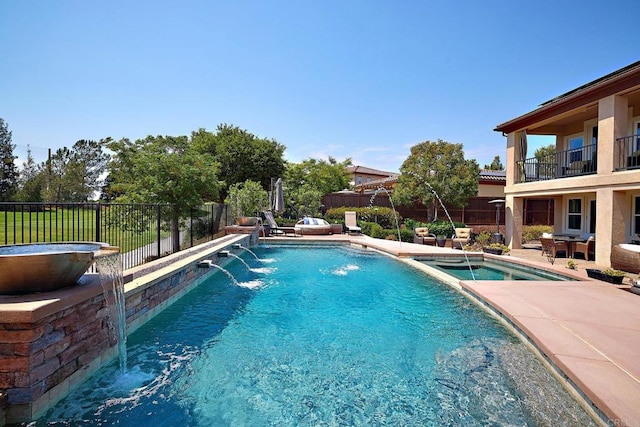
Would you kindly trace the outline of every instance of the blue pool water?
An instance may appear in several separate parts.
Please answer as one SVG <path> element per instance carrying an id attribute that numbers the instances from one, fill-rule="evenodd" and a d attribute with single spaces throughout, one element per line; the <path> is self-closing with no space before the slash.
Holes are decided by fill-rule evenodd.
<path id="1" fill-rule="evenodd" d="M 107 366 L 37 421 L 35 425 L 164 425 L 168 426 L 429 425 L 588 425 L 592 422 L 525 347 L 491 318 L 455 291 L 388 257 L 345 247 L 331 248 L 282 245 L 254 249 L 263 262 L 243 253 L 252 271 L 236 259 L 226 266 L 241 285 L 237 286 L 220 271 L 128 337 L 128 375 L 118 375 L 116 363 Z"/>
<path id="2" fill-rule="evenodd" d="M 460 280 L 525 280 L 548 281 L 575 280 L 571 278 L 551 272 L 530 268 L 512 263 L 484 260 L 470 259 L 469 263 L 462 257 L 456 258 L 443 258 L 439 259 L 419 260 L 425 264 L 434 267 Z M 473 277 L 472 275 L 471 270 L 473 270 Z"/>

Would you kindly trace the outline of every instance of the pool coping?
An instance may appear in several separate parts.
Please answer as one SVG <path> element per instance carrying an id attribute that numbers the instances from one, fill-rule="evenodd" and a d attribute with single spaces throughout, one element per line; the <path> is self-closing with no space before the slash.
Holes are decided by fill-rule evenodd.
<path id="1" fill-rule="evenodd" d="M 461 256 L 461 251 L 357 236 L 347 236 L 320 240 L 349 241 L 352 245 L 394 256 L 460 291 L 501 322 L 532 349 L 539 358 L 600 425 L 640 426 L 640 364 L 636 362 L 640 351 L 640 313 L 638 296 L 628 291 L 630 286 L 616 286 L 588 278 L 585 272 L 518 258 L 484 254 L 485 258 L 495 258 L 528 266 L 559 271 L 564 275 L 574 277 L 575 281 L 461 281 L 412 258 L 426 255 L 447 256 Z M 305 235 L 305 241 L 319 240 Z"/>

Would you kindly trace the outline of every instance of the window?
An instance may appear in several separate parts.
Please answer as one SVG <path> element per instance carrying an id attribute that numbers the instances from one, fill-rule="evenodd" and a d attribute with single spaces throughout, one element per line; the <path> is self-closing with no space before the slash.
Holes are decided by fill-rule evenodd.
<path id="1" fill-rule="evenodd" d="M 580 161 L 582 160 L 582 158 L 583 136 L 575 137 L 569 139 L 569 162 Z"/>
<path id="2" fill-rule="evenodd" d="M 363 178 L 361 176 L 357 176 L 356 181 L 356 185 L 361 185 L 363 181 Z"/>
<path id="3" fill-rule="evenodd" d="M 568 199 L 568 229 L 580 231 L 581 230 L 582 210 L 582 199 Z"/>

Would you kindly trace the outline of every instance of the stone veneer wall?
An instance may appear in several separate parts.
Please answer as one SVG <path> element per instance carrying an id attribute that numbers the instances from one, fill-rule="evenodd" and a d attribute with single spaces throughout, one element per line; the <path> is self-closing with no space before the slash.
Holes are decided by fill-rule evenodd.
<path id="1" fill-rule="evenodd" d="M 89 375 L 116 355 L 115 343 L 109 333 L 108 314 L 98 275 L 86 274 L 82 279 L 82 285 L 50 293 L 25 296 L 0 296 L 0 424 L 25 422 L 33 419 L 53 405 Z M 225 237 L 173 255 L 141 267 L 125 272 L 125 276 L 131 281 L 125 285 L 128 333 L 136 329 L 202 281 L 211 270 L 197 267 L 197 261 L 210 258 L 218 251 L 234 243 L 244 242 L 248 245 L 257 240 L 257 235 Z M 221 257 L 221 261 L 230 261 Z"/>

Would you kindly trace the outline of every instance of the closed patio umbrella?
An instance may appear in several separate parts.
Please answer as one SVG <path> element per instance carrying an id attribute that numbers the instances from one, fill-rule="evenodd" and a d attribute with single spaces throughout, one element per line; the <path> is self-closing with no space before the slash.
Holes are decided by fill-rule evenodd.
<path id="1" fill-rule="evenodd" d="M 519 137 L 520 153 L 520 160 L 524 161 L 527 157 L 527 134 L 526 130 L 522 130 L 520 133 Z"/>
<path id="2" fill-rule="evenodd" d="M 283 212 L 285 207 L 284 204 L 283 186 L 282 179 L 278 178 L 275 185 L 275 190 L 274 211 L 279 212 Z"/>

